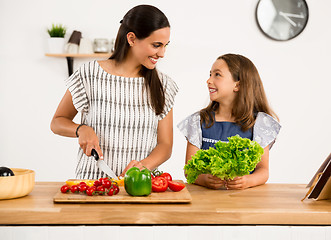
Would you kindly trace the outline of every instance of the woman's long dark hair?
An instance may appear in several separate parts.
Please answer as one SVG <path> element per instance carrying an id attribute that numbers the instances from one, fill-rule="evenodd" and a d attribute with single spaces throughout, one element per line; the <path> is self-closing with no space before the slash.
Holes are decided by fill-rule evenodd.
<path id="1" fill-rule="evenodd" d="M 239 89 L 238 94 L 235 99 L 232 111 L 236 123 L 240 125 L 242 130 L 245 131 L 253 127 L 255 123 L 255 114 L 259 112 L 264 112 L 278 119 L 277 115 L 273 111 L 270 106 L 267 99 L 262 82 L 259 75 L 258 71 L 253 63 L 246 57 L 236 54 L 226 54 L 216 59 L 225 61 L 232 76 L 235 82 L 239 82 Z M 214 124 L 215 120 L 212 113 L 217 111 L 219 107 L 219 103 L 213 100 L 208 106 L 200 111 L 201 123 L 205 123 L 207 129 Z"/>
<path id="2" fill-rule="evenodd" d="M 113 53 L 109 59 L 113 59 L 118 63 L 122 62 L 126 57 L 130 48 L 129 44 L 127 40 L 127 34 L 132 31 L 138 39 L 143 39 L 148 37 L 155 31 L 162 28 L 170 27 L 168 20 L 164 13 L 157 8 L 153 6 L 147 5 L 140 5 L 133 8 L 127 12 L 122 21 L 116 39 Z M 164 90 L 156 69 L 149 69 L 143 66 L 142 67 L 140 73 L 145 79 L 145 86 L 147 90 L 150 94 L 150 101 L 151 106 L 157 115 L 160 115 L 163 111 L 165 103 L 165 97 Z"/>

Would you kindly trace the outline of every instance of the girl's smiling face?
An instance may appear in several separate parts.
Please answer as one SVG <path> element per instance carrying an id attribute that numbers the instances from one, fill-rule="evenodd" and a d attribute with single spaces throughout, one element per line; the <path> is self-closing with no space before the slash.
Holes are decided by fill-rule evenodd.
<path id="1" fill-rule="evenodd" d="M 234 80 L 225 61 L 222 59 L 218 59 L 214 63 L 210 72 L 210 77 L 207 81 L 207 83 L 210 95 L 210 100 L 213 101 L 225 103 L 230 104 L 233 102 L 239 89 L 239 81 L 234 81 Z"/>
<path id="2" fill-rule="evenodd" d="M 129 43 L 131 46 L 132 56 L 136 59 L 138 63 L 144 66 L 149 69 L 154 69 L 159 59 L 164 57 L 166 47 L 169 43 L 170 33 L 170 27 L 165 27 L 152 32 L 152 34 L 146 38 L 140 39 L 134 38 L 130 43 L 130 39 L 128 39 Z"/>

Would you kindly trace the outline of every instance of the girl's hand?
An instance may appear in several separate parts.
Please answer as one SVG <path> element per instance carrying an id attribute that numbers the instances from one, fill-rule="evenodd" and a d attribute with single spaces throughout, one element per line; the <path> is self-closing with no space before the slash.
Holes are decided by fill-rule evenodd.
<path id="1" fill-rule="evenodd" d="M 97 136 L 93 129 L 94 128 L 92 128 L 88 126 L 84 125 L 80 127 L 78 131 L 79 140 L 79 144 L 83 151 L 87 156 L 91 156 L 91 153 L 92 149 L 95 149 L 98 154 L 100 159 L 103 159 L 103 156 L 102 151 L 99 145 L 99 141 Z"/>
<path id="2" fill-rule="evenodd" d="M 227 189 L 231 190 L 236 189 L 242 190 L 247 188 L 249 187 L 248 180 L 248 176 L 246 175 L 241 177 L 236 177 L 232 180 L 228 180 L 226 181 Z"/>
<path id="3" fill-rule="evenodd" d="M 127 170 L 128 170 L 133 167 L 136 167 L 140 169 L 141 170 L 145 168 L 146 168 L 141 161 L 133 160 L 132 160 L 123 171 L 120 176 L 120 177 L 124 177 Z"/>
<path id="4" fill-rule="evenodd" d="M 208 188 L 215 189 L 220 189 L 220 188 L 225 186 L 226 181 L 223 180 L 217 177 L 210 174 L 203 174 L 199 175 L 195 183 L 199 185 L 204 186 Z"/>

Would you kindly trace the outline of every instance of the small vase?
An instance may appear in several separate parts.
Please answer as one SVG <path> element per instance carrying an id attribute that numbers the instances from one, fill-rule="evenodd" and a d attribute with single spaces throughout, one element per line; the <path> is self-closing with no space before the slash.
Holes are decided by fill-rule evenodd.
<path id="1" fill-rule="evenodd" d="M 53 37 L 48 39 L 48 53 L 58 54 L 63 53 L 64 53 L 64 38 L 57 37 Z"/>

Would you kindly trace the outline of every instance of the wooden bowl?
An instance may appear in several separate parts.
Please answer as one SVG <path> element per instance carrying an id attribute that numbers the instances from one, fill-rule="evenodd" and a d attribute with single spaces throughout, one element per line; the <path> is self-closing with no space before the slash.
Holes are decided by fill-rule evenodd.
<path id="1" fill-rule="evenodd" d="M 14 172 L 15 176 L 1 177 L 0 178 L 0 199 L 10 199 L 15 198 L 22 197 L 27 195 L 33 190 L 35 182 L 35 173 L 33 170 L 16 168 L 12 168 L 10 169 Z"/>

